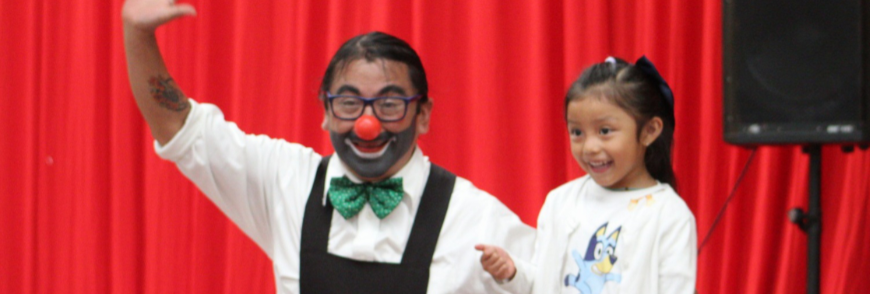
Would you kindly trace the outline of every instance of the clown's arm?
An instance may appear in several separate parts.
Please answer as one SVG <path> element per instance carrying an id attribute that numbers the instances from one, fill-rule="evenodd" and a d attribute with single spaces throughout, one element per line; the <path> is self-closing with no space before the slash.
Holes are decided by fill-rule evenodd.
<path id="1" fill-rule="evenodd" d="M 150 128 L 152 135 L 161 145 L 165 144 L 182 128 L 184 121 L 190 110 L 190 102 L 169 74 L 167 70 L 157 44 L 155 33 L 156 28 L 179 17 L 196 15 L 193 7 L 187 4 L 175 4 L 165 0 L 126 0 L 122 9 L 124 40 L 130 84 L 137 104 Z"/>

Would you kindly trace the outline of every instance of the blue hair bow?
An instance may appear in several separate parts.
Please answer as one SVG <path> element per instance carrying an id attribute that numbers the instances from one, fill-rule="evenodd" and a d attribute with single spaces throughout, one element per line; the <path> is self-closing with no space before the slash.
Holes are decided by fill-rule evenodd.
<path id="1" fill-rule="evenodd" d="M 673 110 L 674 104 L 674 96 L 672 91 L 666 81 L 665 81 L 652 63 L 646 56 L 642 56 L 636 61 L 635 66 L 656 82 L 662 95 L 668 104 Z"/>

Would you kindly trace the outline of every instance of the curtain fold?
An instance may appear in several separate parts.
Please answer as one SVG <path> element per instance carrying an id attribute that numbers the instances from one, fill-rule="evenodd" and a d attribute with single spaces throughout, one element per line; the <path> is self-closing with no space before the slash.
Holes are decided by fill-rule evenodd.
<path id="1" fill-rule="evenodd" d="M 429 158 L 496 196 L 532 226 L 548 191 L 583 174 L 569 152 L 563 104 L 566 89 L 586 66 L 612 55 L 631 61 L 646 54 L 657 66 L 676 94 L 675 168 L 679 181 L 679 192 L 696 216 L 699 241 L 706 235 L 752 151 L 724 143 L 722 132 L 722 40 L 721 1 L 653 0 L 600 1 L 484 0 L 478 1 L 392 0 L 330 1 L 193 0 L 199 16 L 178 20 L 159 29 L 157 34 L 168 68 L 185 93 L 198 101 L 216 104 L 245 131 L 301 143 L 323 154 L 332 153 L 328 135 L 320 127 L 324 112 L 315 95 L 331 54 L 349 37 L 376 29 L 407 40 L 421 56 L 428 75 L 434 106 L 430 132 L 419 143 Z M 127 78 L 120 15 L 122 1 L 2 1 L 0 10 L 0 163 L 0 293 L 275 293 L 270 260 L 169 163 L 156 157 L 151 136 L 132 98 Z M 787 221 L 788 209 L 807 206 L 808 158 L 797 146 L 761 146 L 725 214 L 699 256 L 698 293 L 798 293 L 806 290 L 806 235 Z M 822 147 L 822 293 L 859 293 L 870 287 L 870 248 L 870 218 L 863 216 L 870 208 L 870 156 L 865 149 L 844 154 L 838 146 Z"/>

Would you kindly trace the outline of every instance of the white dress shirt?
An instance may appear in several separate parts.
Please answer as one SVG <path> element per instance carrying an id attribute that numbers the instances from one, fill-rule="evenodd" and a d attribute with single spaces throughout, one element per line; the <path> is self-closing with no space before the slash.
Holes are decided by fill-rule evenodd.
<path id="1" fill-rule="evenodd" d="M 272 259 L 278 293 L 299 293 L 300 244 L 303 215 L 321 156 L 308 147 L 278 139 L 245 134 L 233 123 L 226 121 L 218 108 L 210 104 L 200 104 L 191 100 L 191 111 L 182 129 L 164 147 L 155 142 L 155 149 L 160 157 L 175 162 L 181 172 L 197 185 L 214 203 Z M 493 196 L 476 188 L 467 180 L 457 177 L 453 192 L 431 264 L 428 293 L 506 293 L 513 288 L 498 285 L 479 263 L 480 254 L 472 247 L 478 243 L 500 245 L 517 258 L 530 258 L 535 232 Z M 431 163 L 418 147 L 408 163 L 393 177 L 403 177 L 405 196 L 397 208 L 384 219 L 378 219 L 367 204 L 358 215 L 346 220 L 338 213 L 333 214 L 327 252 L 338 256 L 364 261 L 390 263 L 400 263 L 429 173 Z M 347 171 L 337 156 L 332 156 L 327 169 L 325 191 L 329 188 L 329 178 L 345 176 L 356 182 L 360 181 Z M 325 195 L 322 204 L 327 204 Z"/>

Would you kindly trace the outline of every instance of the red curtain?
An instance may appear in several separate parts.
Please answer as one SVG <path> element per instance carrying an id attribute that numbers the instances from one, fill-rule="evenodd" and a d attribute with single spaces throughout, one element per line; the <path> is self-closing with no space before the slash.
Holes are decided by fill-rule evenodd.
<path id="1" fill-rule="evenodd" d="M 432 160 L 492 193 L 533 226 L 547 191 L 583 173 L 569 154 L 562 102 L 566 88 L 585 67 L 612 54 L 632 61 L 644 53 L 655 62 L 676 93 L 675 169 L 680 181 L 680 193 L 696 216 L 700 239 L 708 232 L 751 151 L 723 143 L 722 131 L 721 2 L 682 0 L 569 1 L 515 0 L 438 1 L 434 0 L 289 1 L 192 0 L 200 15 L 174 22 L 158 30 L 158 38 L 171 73 L 190 97 L 217 105 L 244 130 L 303 143 L 324 154 L 332 152 L 327 135 L 320 128 L 322 109 L 315 96 L 328 59 L 343 41 L 359 33 L 380 29 L 409 41 L 423 58 L 435 103 L 431 131 L 419 143 Z M 0 144 L 0 293 L 274 293 L 271 261 L 170 164 L 153 154 L 152 139 L 132 99 L 126 75 L 120 15 L 122 0 L 0 1 Z M 733 201 L 699 257 L 699 293 L 803 293 L 806 279 L 806 236 L 787 220 L 787 209 L 806 206 L 808 159 L 797 146 L 760 147 Z M 824 293 L 858 293 L 870 288 L 870 232 L 870 219 L 863 215 L 870 207 L 870 154 L 861 150 L 846 154 L 836 146 L 823 147 L 823 228 L 821 288 Z"/>

